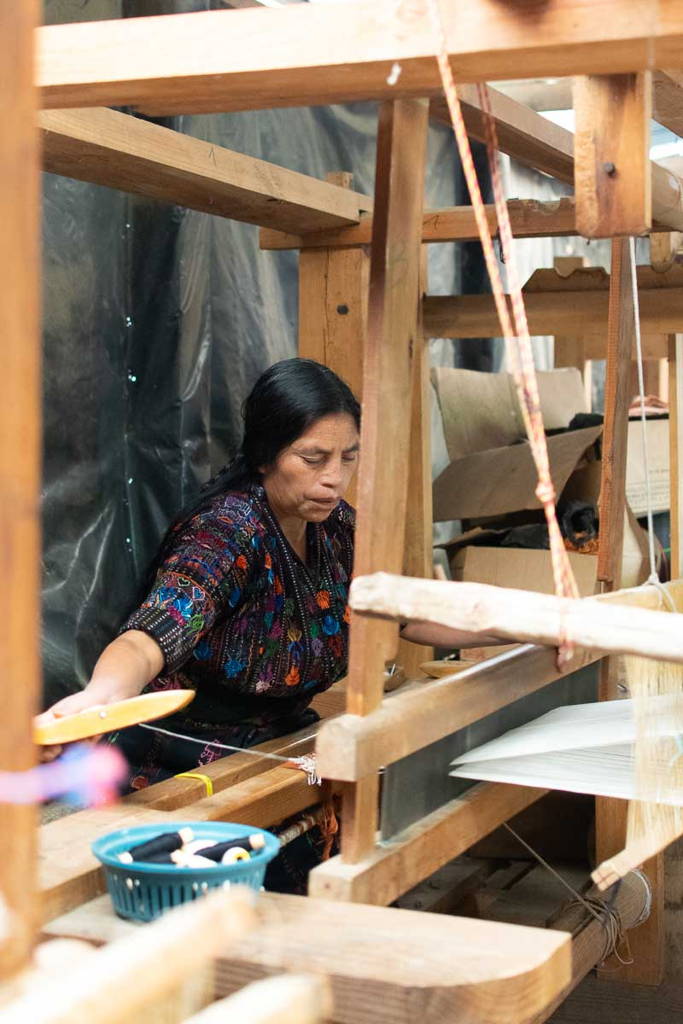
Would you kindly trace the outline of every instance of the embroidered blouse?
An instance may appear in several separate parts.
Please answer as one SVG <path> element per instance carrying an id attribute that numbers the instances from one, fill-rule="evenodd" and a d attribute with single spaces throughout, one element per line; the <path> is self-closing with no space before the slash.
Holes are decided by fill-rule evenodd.
<path id="1" fill-rule="evenodd" d="M 285 537 L 260 485 L 221 495 L 179 531 L 170 554 L 159 569 L 152 591 L 120 630 L 139 629 L 154 637 L 165 657 L 164 671 L 147 689 L 175 686 L 196 688 L 196 699 L 172 721 L 197 735 L 240 724 L 267 725 L 302 713 L 316 694 L 328 688 L 345 674 L 348 654 L 348 592 L 352 569 L 354 510 L 342 500 L 324 522 L 307 524 L 307 565 L 301 561 Z"/>

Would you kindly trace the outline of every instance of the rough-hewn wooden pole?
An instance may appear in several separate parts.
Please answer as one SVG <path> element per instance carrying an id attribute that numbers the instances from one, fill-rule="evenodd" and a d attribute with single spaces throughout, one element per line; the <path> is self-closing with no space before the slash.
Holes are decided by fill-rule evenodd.
<path id="1" fill-rule="evenodd" d="M 38 0 L 24 0 L 0 3 L 0 272 L 0 338 L 2 342 L 2 399 L 0 403 L 0 573 L 3 584 L 4 604 L 0 646 L 3 704 L 0 731 L 0 770 L 23 770 L 33 763 L 31 719 L 36 707 L 40 673 L 39 652 L 39 530 L 38 515 L 40 435 L 39 246 L 37 95 L 34 85 L 34 32 L 38 19 Z M 1 915 L 6 928 L 0 931 L 0 978 L 7 978 L 26 962 L 34 936 L 34 808 L 0 804 L 0 897 L 10 915 Z"/>

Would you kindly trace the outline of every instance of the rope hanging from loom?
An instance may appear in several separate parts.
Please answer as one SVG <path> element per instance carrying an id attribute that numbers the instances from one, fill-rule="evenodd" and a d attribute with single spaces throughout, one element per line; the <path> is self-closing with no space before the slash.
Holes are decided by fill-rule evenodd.
<path id="1" fill-rule="evenodd" d="M 440 12 L 439 0 L 426 0 L 438 39 L 437 59 L 462 165 L 470 196 L 505 343 L 508 361 L 513 377 L 538 477 L 536 495 L 543 507 L 548 529 L 555 590 L 558 597 L 575 598 L 579 595 L 557 519 L 555 505 L 555 492 L 550 473 L 549 460 L 524 300 L 515 267 L 512 231 L 500 171 L 495 123 L 492 115 L 487 85 L 478 85 L 478 93 L 484 117 L 487 153 L 490 169 L 502 252 L 506 267 L 514 327 L 510 315 L 462 113 L 457 88 L 448 57 L 448 48 Z M 571 656 L 571 646 L 561 637 L 559 661 L 564 664 Z"/>

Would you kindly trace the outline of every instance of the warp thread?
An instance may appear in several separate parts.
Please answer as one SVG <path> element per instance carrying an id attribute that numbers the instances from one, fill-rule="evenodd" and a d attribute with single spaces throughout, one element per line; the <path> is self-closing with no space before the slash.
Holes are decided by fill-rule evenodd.
<path id="1" fill-rule="evenodd" d="M 598 960 L 600 966 L 612 955 L 615 955 L 621 965 L 626 966 L 634 963 L 627 936 L 623 928 L 620 916 L 612 901 L 592 895 L 583 896 L 507 823 L 503 823 L 505 827 L 560 884 L 572 894 L 573 898 L 568 907 L 579 904 L 603 927 L 605 944 Z M 651 891 L 644 875 L 639 873 L 649 895 L 647 906 L 651 906 Z M 647 917 L 644 910 L 638 922 L 639 924 Z M 627 959 L 622 958 L 620 947 L 624 949 Z"/>
<path id="2" fill-rule="evenodd" d="M 146 723 L 140 723 L 140 727 L 155 732 L 174 738 L 196 743 L 204 747 L 208 746 L 232 752 L 247 754 L 258 758 L 274 760 L 304 772 L 309 785 L 321 785 L 321 779 L 318 772 L 314 753 L 292 757 L 286 757 L 281 754 L 271 753 L 234 746 L 216 741 L 209 741 L 179 733 Z M 284 746 L 281 750 L 286 750 L 288 746 L 292 746 L 314 738 L 315 733 Z"/>

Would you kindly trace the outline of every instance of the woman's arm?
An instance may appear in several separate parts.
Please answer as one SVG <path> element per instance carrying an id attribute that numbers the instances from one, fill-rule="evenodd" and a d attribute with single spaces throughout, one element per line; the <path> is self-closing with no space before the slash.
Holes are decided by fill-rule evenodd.
<path id="1" fill-rule="evenodd" d="M 423 621 L 413 621 L 404 625 L 400 632 L 401 638 L 417 644 L 445 648 L 456 648 L 460 649 L 472 647 L 507 644 L 512 641 L 483 633 L 475 633 L 458 630 L 439 624 Z"/>
<path id="2" fill-rule="evenodd" d="M 152 637 L 139 630 L 129 630 L 119 636 L 105 648 L 96 664 L 90 681 L 83 690 L 60 700 L 39 717 L 43 721 L 76 713 L 94 706 L 114 702 L 139 695 L 145 686 L 160 673 L 164 665 L 164 657 L 160 647 Z"/>

